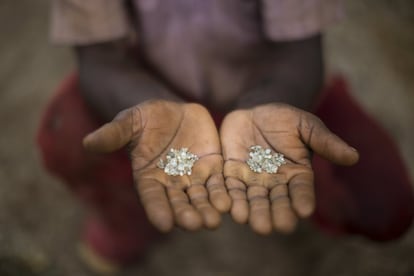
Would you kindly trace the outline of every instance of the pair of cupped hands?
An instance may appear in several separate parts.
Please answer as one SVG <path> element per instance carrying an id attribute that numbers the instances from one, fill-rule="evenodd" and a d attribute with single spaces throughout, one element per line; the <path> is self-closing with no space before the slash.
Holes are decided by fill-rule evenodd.
<path id="1" fill-rule="evenodd" d="M 317 117 L 307 112 L 289 105 L 276 103 L 257 106 L 253 108 L 232 111 L 227 115 L 218 131 L 208 110 L 201 105 L 193 103 L 182 103 L 160 100 L 152 100 L 140 104 L 119 113 L 113 120 L 84 138 L 85 149 L 95 152 L 111 152 L 126 146 L 130 154 L 135 185 L 150 222 L 162 232 L 169 232 L 175 225 L 187 230 L 197 230 L 203 227 L 213 229 L 220 225 L 222 213 L 230 212 L 233 219 L 238 223 L 249 223 L 252 229 L 259 234 L 269 234 L 274 230 L 287 233 L 293 231 L 299 219 L 309 217 L 315 208 L 314 177 L 311 161 L 313 152 L 338 165 L 351 165 L 357 162 L 359 157 L 357 151 L 327 129 Z M 277 173 L 257 173 L 252 171 L 246 163 L 252 145 L 258 145 L 283 154 L 287 162 L 279 168 Z M 164 159 L 171 148 L 177 149 L 186 148 L 200 158 L 193 166 L 191 175 L 177 176 L 170 176 L 157 166 L 160 159 Z"/>

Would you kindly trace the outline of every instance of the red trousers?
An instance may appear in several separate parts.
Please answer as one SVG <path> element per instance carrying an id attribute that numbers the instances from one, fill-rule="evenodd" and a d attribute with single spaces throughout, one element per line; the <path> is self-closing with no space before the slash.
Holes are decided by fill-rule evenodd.
<path id="1" fill-rule="evenodd" d="M 397 148 L 391 139 L 381 127 L 361 109 L 349 95 L 344 80 L 336 79 L 325 91 L 315 112 L 331 130 L 360 151 L 361 157 L 359 164 L 352 167 L 337 167 L 318 157 L 314 157 L 315 184 L 317 206 L 313 221 L 323 229 L 333 233 L 350 233 L 361 234 L 375 240 L 390 240 L 398 237 L 407 230 L 413 218 L 414 205 L 411 183 Z M 37 139 L 46 169 L 51 173 L 60 178 L 79 199 L 90 207 L 94 211 L 86 223 L 84 238 L 95 250 L 105 257 L 124 262 L 144 252 L 151 241 L 156 236 L 156 232 L 148 223 L 133 186 L 129 159 L 125 152 L 121 151 L 108 155 L 98 155 L 85 152 L 81 143 L 84 136 L 99 127 L 102 123 L 88 108 L 80 95 L 77 75 L 72 75 L 64 81 L 47 106 L 40 123 Z M 216 121 L 220 121 L 219 116 L 215 116 Z"/>

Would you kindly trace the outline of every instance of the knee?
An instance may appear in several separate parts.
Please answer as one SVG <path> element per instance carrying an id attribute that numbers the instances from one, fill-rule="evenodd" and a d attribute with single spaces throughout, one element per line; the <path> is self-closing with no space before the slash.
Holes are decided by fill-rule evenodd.
<path id="1" fill-rule="evenodd" d="M 82 144 L 83 137 L 89 132 L 98 127 L 99 125 L 90 113 L 81 97 L 77 87 L 77 78 L 71 75 L 61 86 L 47 105 L 40 122 L 36 137 L 37 145 L 39 149 L 42 161 L 48 171 L 59 176 L 69 176 L 78 173 L 93 160 L 92 156 L 84 151 Z"/>
<path id="2" fill-rule="evenodd" d="M 378 206 L 371 212 L 369 212 L 370 215 L 360 219 L 364 222 L 357 231 L 360 232 L 371 239 L 377 241 L 388 241 L 397 239 L 404 235 L 409 229 L 412 224 L 414 216 L 414 200 L 411 190 L 406 193 L 407 194 L 396 196 L 394 201 L 389 201 L 385 204 Z"/>

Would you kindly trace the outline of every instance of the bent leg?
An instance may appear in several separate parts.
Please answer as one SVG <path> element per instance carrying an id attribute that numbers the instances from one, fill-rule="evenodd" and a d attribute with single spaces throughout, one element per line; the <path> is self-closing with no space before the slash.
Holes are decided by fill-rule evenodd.
<path id="1" fill-rule="evenodd" d="M 349 94 L 344 80 L 337 78 L 327 90 L 325 96 L 316 110 L 316 115 L 320 117 L 331 130 L 360 151 L 360 162 L 353 167 L 342 167 L 333 165 L 318 157 L 314 157 L 314 164 L 317 205 L 314 220 L 323 228 L 335 233 L 346 233 L 361 234 L 374 240 L 391 240 L 399 237 L 410 227 L 414 214 L 414 200 L 411 181 L 407 170 L 397 147 L 386 131 L 357 104 Z"/>
<path id="2" fill-rule="evenodd" d="M 82 140 L 85 135 L 99 127 L 101 123 L 87 107 L 80 94 L 78 84 L 78 76 L 74 74 L 67 78 L 47 105 L 38 130 L 37 141 L 45 168 L 52 174 L 60 178 L 81 202 L 90 207 L 91 213 L 85 224 L 83 236 L 85 242 L 98 254 L 102 257 L 117 263 L 124 263 L 134 260 L 145 251 L 157 233 L 150 225 L 146 218 L 145 213 L 138 200 L 133 184 L 130 162 L 126 153 L 121 151 L 108 155 L 99 155 L 86 152 L 82 146 Z"/>

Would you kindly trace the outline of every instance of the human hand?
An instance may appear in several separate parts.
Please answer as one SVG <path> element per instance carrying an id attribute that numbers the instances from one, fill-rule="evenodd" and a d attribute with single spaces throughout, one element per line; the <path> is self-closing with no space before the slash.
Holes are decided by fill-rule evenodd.
<path id="1" fill-rule="evenodd" d="M 352 165 L 358 161 L 359 156 L 356 150 L 349 146 L 337 136 L 330 132 L 318 118 L 310 113 L 285 104 L 267 104 L 250 109 L 233 111 L 225 117 L 220 130 L 220 136 L 223 150 L 225 183 L 232 199 L 231 215 L 237 223 L 249 223 L 254 231 L 261 234 L 269 234 L 273 229 L 286 233 L 294 231 L 298 218 L 305 218 L 311 215 L 315 208 L 314 179 L 311 163 L 311 150 L 330 161 L 340 165 Z M 276 174 L 252 172 L 246 162 L 249 156 L 249 148 L 254 145 L 259 145 L 265 148 L 269 148 L 284 155 L 287 163 L 281 166 Z"/>
<path id="2" fill-rule="evenodd" d="M 161 231 L 166 232 L 170 231 L 175 224 L 187 230 L 196 230 L 203 226 L 210 228 L 215 228 L 220 224 L 221 218 L 219 212 L 227 212 L 230 207 L 231 201 L 226 191 L 222 174 L 223 162 L 218 134 L 214 123 L 208 111 L 202 105 L 179 103 L 158 100 L 145 102 L 119 113 L 112 122 L 106 124 L 84 138 L 84 148 L 94 152 L 112 152 L 127 145 L 130 153 L 135 184 L 146 212 L 151 223 Z M 171 148 L 177 149 L 186 148 L 198 156 L 199 160 L 195 162 L 191 175 L 175 176 L 168 175 L 161 169 L 156 166 L 159 160 L 164 158 Z"/>

